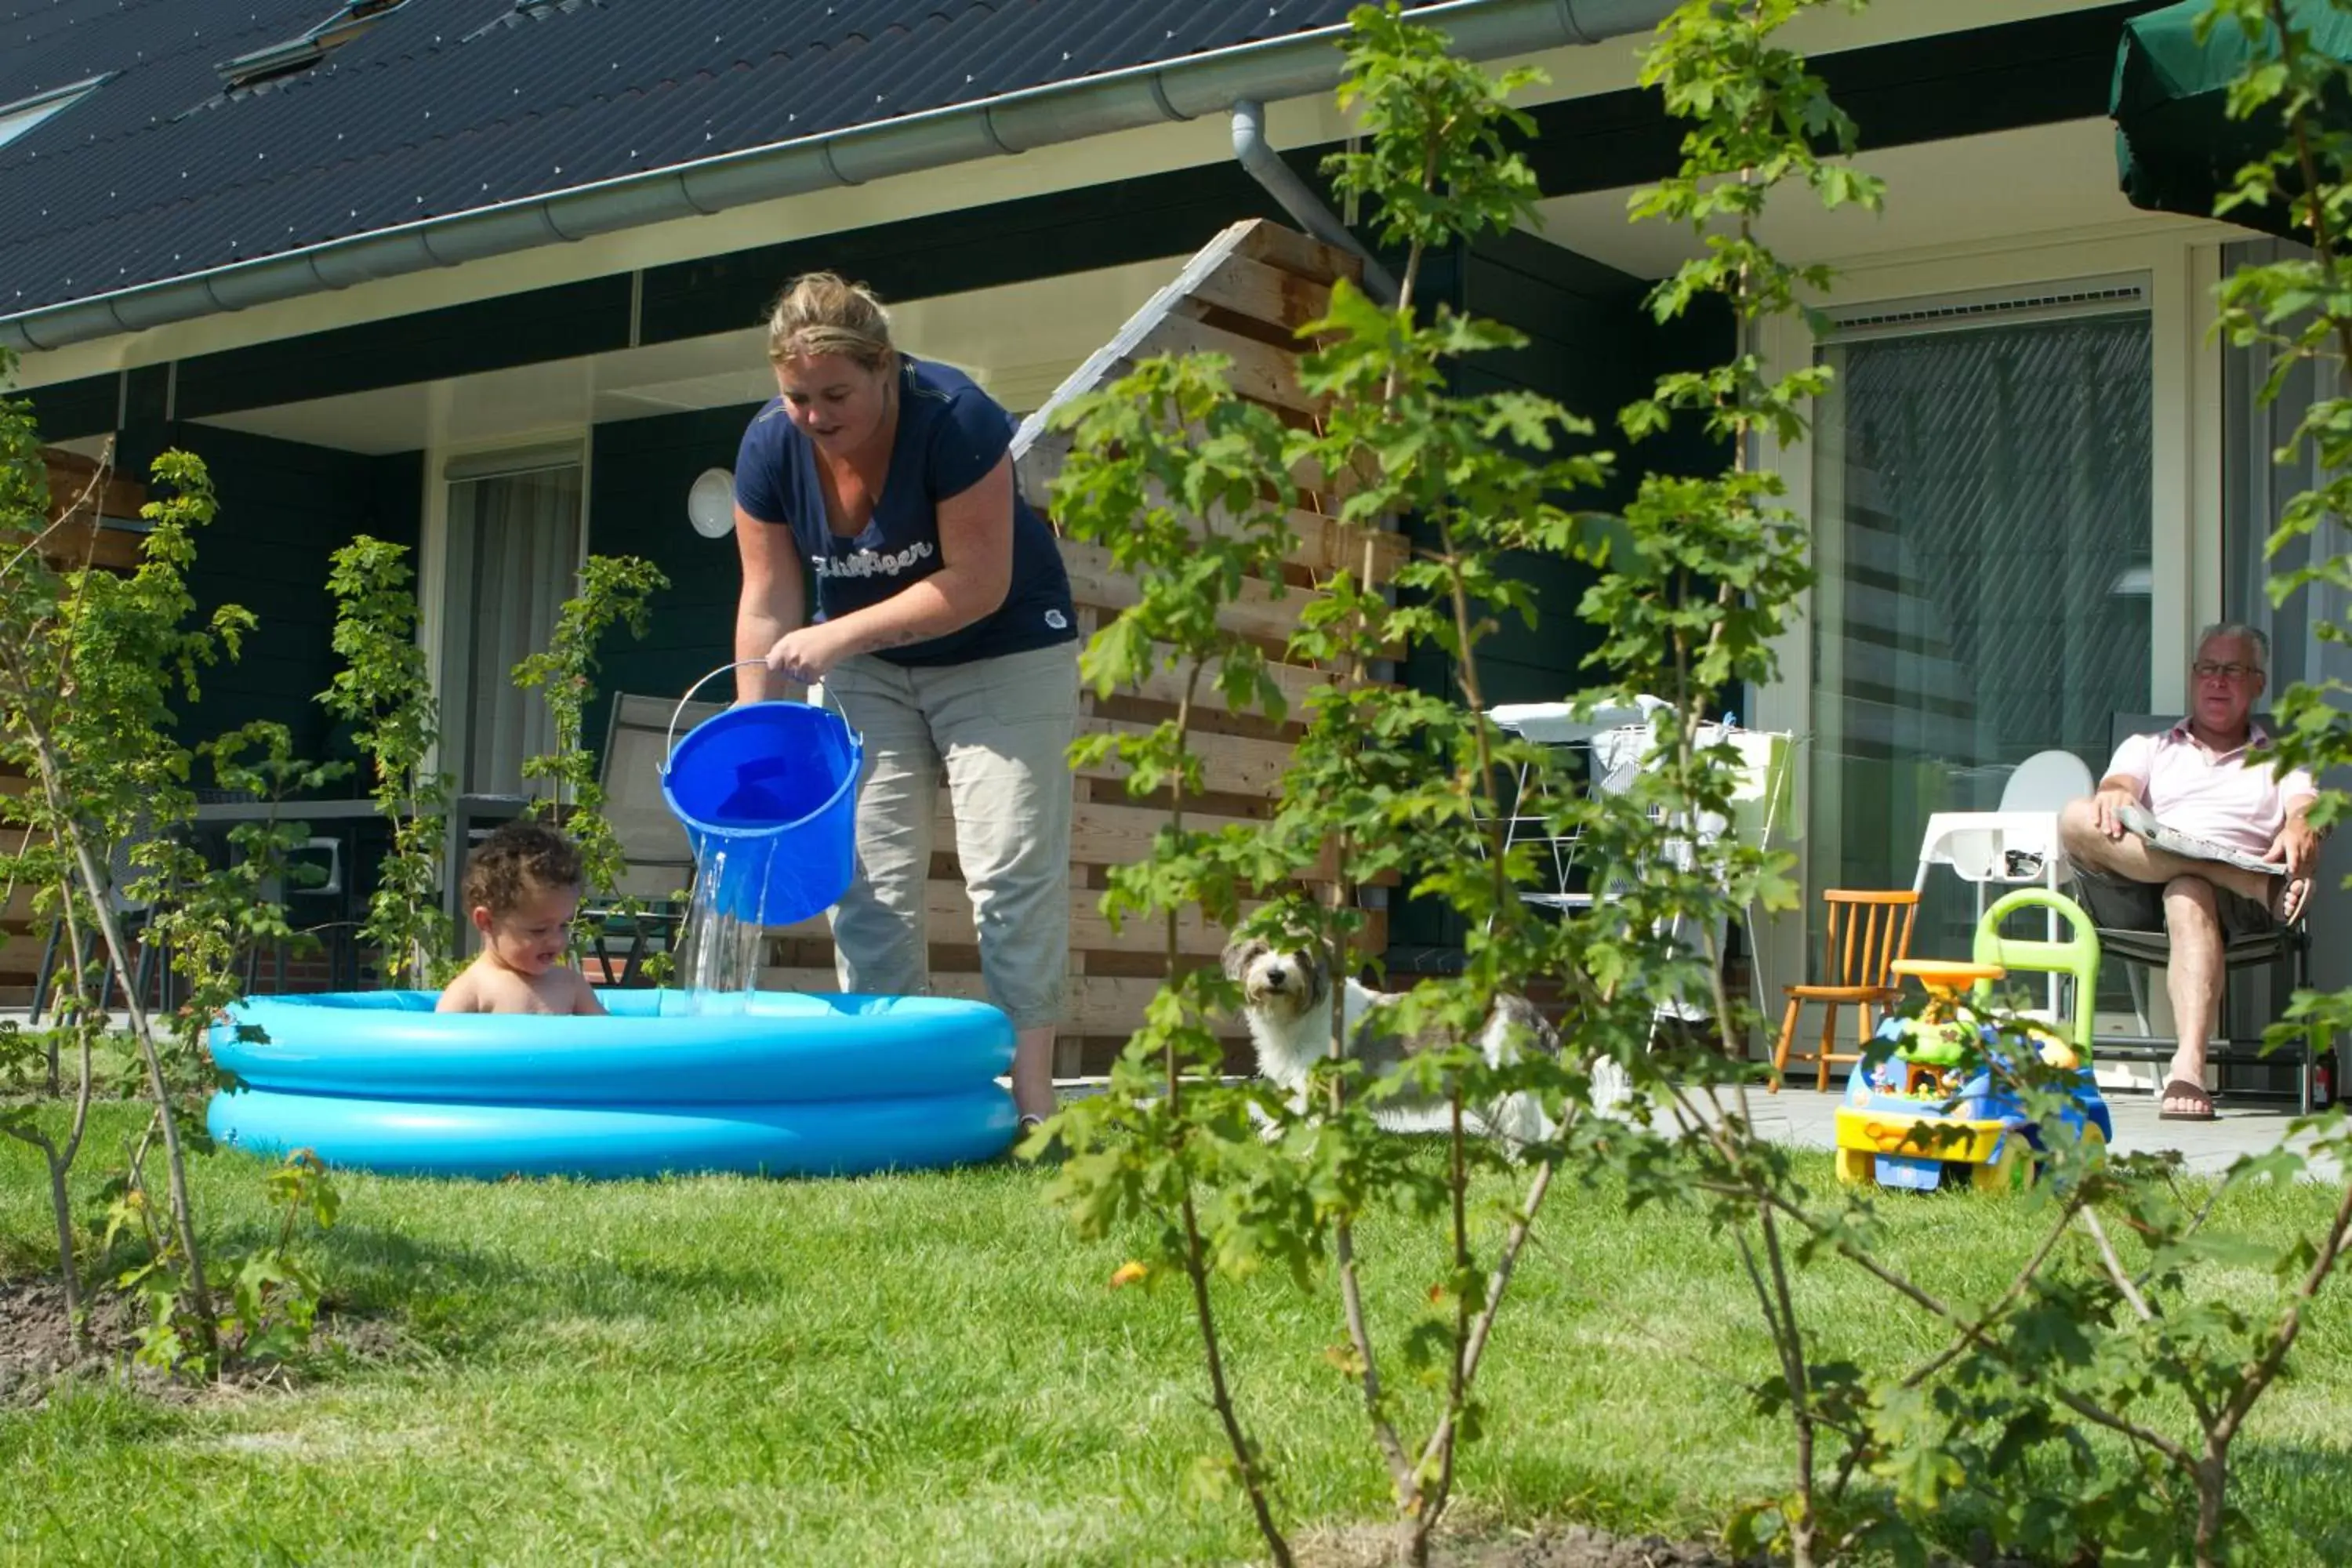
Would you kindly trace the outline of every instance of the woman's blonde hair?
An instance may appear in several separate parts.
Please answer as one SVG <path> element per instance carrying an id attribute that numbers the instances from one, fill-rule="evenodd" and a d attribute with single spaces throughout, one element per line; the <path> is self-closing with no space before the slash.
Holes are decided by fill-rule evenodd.
<path id="1" fill-rule="evenodd" d="M 768 353 L 772 363 L 828 354 L 846 357 L 870 371 L 883 370 L 894 355 L 887 314 L 875 293 L 861 284 L 851 284 L 832 272 L 819 271 L 798 276 L 786 287 L 771 310 L 768 323 Z"/>

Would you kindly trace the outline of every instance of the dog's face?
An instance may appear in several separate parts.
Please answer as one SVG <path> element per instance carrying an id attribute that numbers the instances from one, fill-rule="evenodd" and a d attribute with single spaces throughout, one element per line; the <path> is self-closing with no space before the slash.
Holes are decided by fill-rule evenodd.
<path id="1" fill-rule="evenodd" d="M 1329 973 L 1321 956 L 1311 952 L 1276 950 L 1262 939 L 1235 940 L 1223 950 L 1223 973 L 1241 985 L 1246 1005 L 1272 1021 L 1286 1024 L 1323 1003 L 1329 994 Z"/>

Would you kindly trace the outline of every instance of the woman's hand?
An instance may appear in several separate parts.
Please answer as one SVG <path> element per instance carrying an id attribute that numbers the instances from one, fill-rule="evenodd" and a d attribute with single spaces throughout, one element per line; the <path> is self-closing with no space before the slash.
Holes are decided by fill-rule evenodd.
<path id="1" fill-rule="evenodd" d="M 769 668 L 806 684 L 821 680 L 849 651 L 836 624 L 826 622 L 794 629 L 779 639 L 764 657 Z"/>

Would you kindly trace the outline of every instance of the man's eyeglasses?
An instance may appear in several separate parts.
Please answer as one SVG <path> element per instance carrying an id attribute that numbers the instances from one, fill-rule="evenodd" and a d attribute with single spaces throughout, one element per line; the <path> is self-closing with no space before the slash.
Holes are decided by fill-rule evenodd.
<path id="1" fill-rule="evenodd" d="M 2236 662 L 2221 662 L 2200 660 L 2191 665 L 2191 673 L 2196 679 L 2204 679 L 2219 678 L 2235 682 L 2260 672 L 2258 667 Z"/>

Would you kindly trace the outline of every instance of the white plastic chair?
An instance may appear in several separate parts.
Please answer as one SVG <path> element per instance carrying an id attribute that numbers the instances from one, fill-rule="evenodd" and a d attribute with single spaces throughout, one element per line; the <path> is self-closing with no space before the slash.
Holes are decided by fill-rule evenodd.
<path id="1" fill-rule="evenodd" d="M 2004 784 L 1998 810 L 1988 812 L 1952 812 L 1932 814 L 1924 832 L 1913 891 L 1923 892 L 1932 867 L 1943 864 L 1975 886 L 1976 918 L 1980 921 L 1988 902 L 1987 887 L 2038 884 L 2058 893 L 2070 871 L 2059 834 L 2059 816 L 2065 805 L 2092 794 L 2096 783 L 2089 767 L 2072 752 L 2053 748 L 2032 754 L 2015 768 Z M 2059 979 L 2050 980 L 2050 1005 L 2054 1014 L 2059 1005 Z M 2056 917 L 2052 915 L 2050 938 L 2057 940 Z"/>
<path id="2" fill-rule="evenodd" d="M 2089 767 L 2071 751 L 2053 749 L 2037 752 L 2020 764 L 2004 785 L 2000 810 L 2004 813 L 2035 811 L 2060 812 L 2067 804 L 2091 795 L 2096 783 Z"/>

